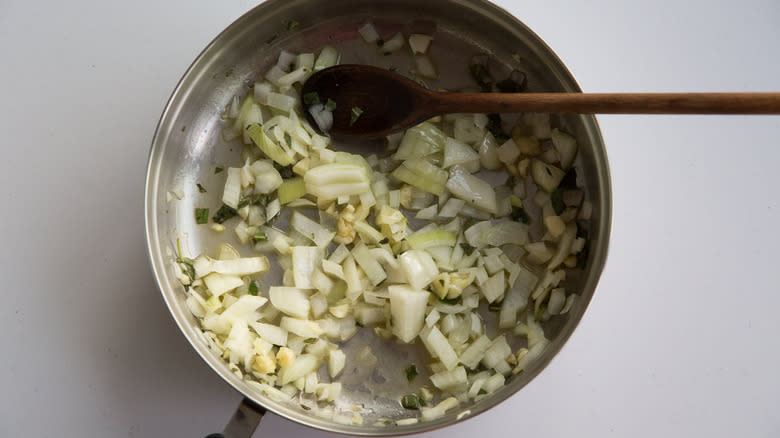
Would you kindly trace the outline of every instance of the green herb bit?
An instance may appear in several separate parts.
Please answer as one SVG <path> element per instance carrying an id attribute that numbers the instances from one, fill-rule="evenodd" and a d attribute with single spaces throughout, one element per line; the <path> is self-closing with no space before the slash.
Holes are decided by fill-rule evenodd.
<path id="1" fill-rule="evenodd" d="M 350 126 L 352 126 L 358 119 L 361 115 L 362 115 L 363 111 L 361 108 L 357 107 L 352 107 L 351 111 Z"/>
<path id="2" fill-rule="evenodd" d="M 209 209 L 210 208 L 196 208 L 195 211 L 195 215 L 196 223 L 199 224 L 204 224 L 208 223 Z"/>
<path id="3" fill-rule="evenodd" d="M 427 402 L 422 398 L 419 398 L 419 402 L 421 407 L 425 407 L 427 406 Z"/>
<path id="4" fill-rule="evenodd" d="M 256 205 L 265 206 L 267 203 L 267 196 L 262 194 L 254 194 L 240 200 L 237 206 L 239 209 L 251 205 Z"/>
<path id="5" fill-rule="evenodd" d="M 460 296 L 453 298 L 438 298 L 439 301 L 445 304 L 452 305 L 456 305 L 462 302 L 462 298 L 463 297 Z"/>
<path id="6" fill-rule="evenodd" d="M 390 420 L 384 420 L 381 422 L 385 425 L 391 425 L 393 422 Z"/>
<path id="7" fill-rule="evenodd" d="M 225 170 L 223 166 L 216 166 L 214 172 L 214 174 L 218 174 Z"/>
<path id="8" fill-rule="evenodd" d="M 181 131 L 181 132 L 185 132 L 186 128 L 186 124 L 185 126 L 182 126 Z"/>
<path id="9" fill-rule="evenodd" d="M 260 232 L 255 234 L 252 238 L 254 243 L 265 242 L 269 241 L 268 240 L 266 233 L 262 232 Z"/>
<path id="10" fill-rule="evenodd" d="M 556 188 L 551 194 L 551 204 L 556 215 L 562 214 L 565 209 L 565 205 L 562 198 L 563 192 L 560 188 Z"/>
<path id="11" fill-rule="evenodd" d="M 300 24 L 298 21 L 292 20 L 287 23 L 287 30 L 290 31 L 291 31 L 298 27 Z"/>
<path id="12" fill-rule="evenodd" d="M 488 310 L 492 312 L 497 312 L 501 310 L 503 300 L 502 302 L 497 302 L 489 303 L 488 308 Z"/>
<path id="13" fill-rule="evenodd" d="M 523 208 L 524 207 L 519 207 L 513 206 L 511 216 L 515 221 L 520 222 L 526 224 L 530 223 L 530 218 Z"/>
<path id="14" fill-rule="evenodd" d="M 417 368 L 414 364 L 410 364 L 406 369 L 405 371 L 407 379 L 410 383 L 415 379 L 418 374 Z"/>
<path id="15" fill-rule="evenodd" d="M 328 98 L 324 108 L 329 111 L 333 111 L 335 110 L 337 106 L 336 102 L 329 98 Z"/>
<path id="16" fill-rule="evenodd" d="M 478 395 L 483 395 L 487 394 L 487 391 L 483 389 L 481 389 L 478 391 Z"/>
<path id="17" fill-rule="evenodd" d="M 307 406 L 303 404 L 300 404 L 300 407 L 305 410 L 307 411 L 311 410 L 311 407 Z"/>
<path id="18" fill-rule="evenodd" d="M 475 249 L 476 248 L 467 243 L 460 243 L 460 247 L 463 249 L 464 253 L 466 256 L 470 256 L 473 252 Z"/>
<path id="19" fill-rule="evenodd" d="M 463 231 L 465 231 L 467 230 L 476 223 L 476 220 L 473 218 L 468 218 L 465 222 L 463 226 Z"/>
<path id="20" fill-rule="evenodd" d="M 195 185 L 197 186 L 200 193 L 206 193 L 207 191 L 205 187 L 202 184 L 198 183 Z"/>
<path id="21" fill-rule="evenodd" d="M 292 143 L 292 141 L 291 137 L 289 133 L 285 132 L 284 135 L 284 140 L 287 146 L 287 147 L 291 147 Z"/>
<path id="22" fill-rule="evenodd" d="M 312 344 L 314 343 L 319 339 L 315 338 L 307 338 L 302 341 L 307 344 Z"/>
<path id="23" fill-rule="evenodd" d="M 250 282 L 248 290 L 249 294 L 253 296 L 257 296 L 259 291 L 259 284 L 256 280 L 252 280 L 254 281 Z"/>
<path id="24" fill-rule="evenodd" d="M 319 97 L 317 93 L 315 92 L 310 92 L 303 95 L 303 99 L 304 103 L 308 105 L 312 105 L 320 103 Z"/>
<path id="25" fill-rule="evenodd" d="M 295 176 L 292 165 L 284 166 L 279 165 L 278 163 L 274 162 L 273 164 L 275 169 L 279 172 L 281 177 L 285 179 L 291 178 Z"/>
<path id="26" fill-rule="evenodd" d="M 420 406 L 420 401 L 418 397 L 413 394 L 409 394 L 411 395 L 406 395 L 402 397 L 401 402 L 402 406 L 406 409 L 419 410 Z"/>
<path id="27" fill-rule="evenodd" d="M 221 224 L 231 218 L 236 216 L 238 213 L 235 209 L 223 204 L 220 208 L 211 219 L 216 223 Z"/>
<path id="28" fill-rule="evenodd" d="M 225 73 L 225 77 L 229 77 L 232 76 L 233 72 L 233 70 L 231 69 L 229 70 Z"/>

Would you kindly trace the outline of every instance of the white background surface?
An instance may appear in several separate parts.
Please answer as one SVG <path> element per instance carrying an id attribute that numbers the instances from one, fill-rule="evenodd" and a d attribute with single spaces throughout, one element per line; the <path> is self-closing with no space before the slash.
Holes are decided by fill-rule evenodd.
<path id="1" fill-rule="evenodd" d="M 139 2 L 1 0 L 0 9 L 0 80 L 3 90 L 0 112 L 2 230 L 0 324 L 0 436 L 135 437 L 198 437 L 221 429 L 241 397 L 206 367 L 175 326 L 157 290 L 147 263 L 142 218 L 143 179 L 149 144 L 160 113 L 177 80 L 201 49 L 223 28 L 254 4 L 248 0 Z M 564 350 L 538 378 L 507 402 L 472 420 L 428 435 L 447 438 L 504 433 L 536 437 L 591 436 L 634 436 L 780 437 L 780 333 L 778 271 L 780 188 L 780 117 L 602 116 L 600 120 L 611 163 L 614 192 L 613 237 L 609 261 L 588 313 Z M 666 2 L 630 1 L 503 1 L 498 2 L 534 29 L 560 55 L 586 91 L 780 91 L 780 3 L 775 0 Z M 297 425 L 269 414 L 255 436 L 332 436 Z"/>

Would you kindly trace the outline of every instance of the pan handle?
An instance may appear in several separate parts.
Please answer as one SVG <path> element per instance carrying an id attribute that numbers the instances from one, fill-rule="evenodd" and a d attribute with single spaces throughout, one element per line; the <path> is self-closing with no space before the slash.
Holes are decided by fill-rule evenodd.
<path id="1" fill-rule="evenodd" d="M 237 408 L 231 419 L 225 427 L 222 433 L 216 433 L 210 434 L 205 438 L 251 438 L 267 410 L 246 398 L 243 398 Z"/>

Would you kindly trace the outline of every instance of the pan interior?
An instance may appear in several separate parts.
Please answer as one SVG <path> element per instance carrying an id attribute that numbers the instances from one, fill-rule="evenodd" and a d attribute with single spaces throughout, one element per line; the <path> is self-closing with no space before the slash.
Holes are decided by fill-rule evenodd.
<path id="1" fill-rule="evenodd" d="M 397 402 L 402 395 L 413 392 L 427 379 L 425 355 L 418 346 L 400 348 L 395 342 L 378 339 L 369 328 L 363 329 L 343 347 L 348 355 L 368 345 L 379 359 L 375 367 L 348 363 L 343 375 L 344 393 L 335 408 L 346 412 L 358 405 L 364 425 L 343 424 L 300 408 L 299 403 L 282 403 L 236 377 L 219 356 L 210 350 L 184 301 L 185 295 L 174 274 L 176 239 L 180 239 L 185 254 L 214 254 L 219 243 L 227 240 L 247 256 L 253 251 L 237 242 L 230 231 L 218 234 L 194 223 L 193 208 L 218 206 L 225 174 L 214 174 L 215 166 L 241 166 L 240 144 L 222 141 L 222 113 L 234 95 L 244 96 L 255 81 L 275 62 L 281 48 L 295 52 L 316 51 L 327 43 L 340 49 L 342 63 L 370 64 L 407 73 L 412 66 L 408 48 L 386 57 L 360 39 L 356 28 L 370 19 L 385 37 L 397 32 L 433 34 L 431 55 L 440 72 L 440 80 L 426 84 L 432 88 L 462 89 L 475 86 L 468 72 L 468 60 L 476 54 L 489 53 L 493 74 L 500 78 L 516 67 L 527 74 L 530 91 L 580 91 L 575 82 L 554 54 L 533 33 L 504 12 L 486 2 L 459 0 L 345 2 L 341 1 L 272 0 L 262 4 L 235 22 L 207 47 L 181 81 L 160 121 L 150 156 L 146 198 L 146 219 L 151 261 L 166 302 L 184 334 L 210 366 L 228 382 L 251 399 L 284 416 L 321 429 L 358 434 L 393 434 L 418 432 L 450 423 L 462 412 L 461 419 L 480 412 L 508 397 L 527 383 L 549 362 L 572 332 L 588 304 L 604 262 L 609 229 L 609 178 L 603 145 L 595 119 L 590 116 L 553 116 L 553 125 L 575 134 L 581 148 L 575 163 L 588 198 L 594 203 L 594 214 L 590 225 L 591 255 L 585 271 L 568 277 L 566 287 L 581 294 L 577 304 L 567 316 L 550 319 L 544 330 L 552 341 L 543 357 L 535 365 L 511 379 L 503 389 L 475 404 L 463 404 L 439 420 L 407 426 L 378 427 L 374 423 L 413 416 Z M 403 369 L 414 362 L 421 374 L 413 384 L 408 383 Z M 266 286 L 282 283 L 279 269 L 262 278 Z M 196 183 L 206 186 L 208 193 L 200 195 Z M 171 192 L 182 195 L 182 199 L 167 200 Z"/>

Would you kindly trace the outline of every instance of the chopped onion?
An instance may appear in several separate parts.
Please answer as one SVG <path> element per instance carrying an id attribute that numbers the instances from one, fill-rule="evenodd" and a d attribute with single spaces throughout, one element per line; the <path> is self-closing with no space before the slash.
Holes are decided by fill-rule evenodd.
<path id="1" fill-rule="evenodd" d="M 290 222 L 291 228 L 312 241 L 320 248 L 326 247 L 332 240 L 335 236 L 336 233 L 329 230 L 309 218 L 303 214 L 295 211 L 291 217 Z"/>
<path id="2" fill-rule="evenodd" d="M 467 382 L 467 375 L 464 366 L 459 366 L 450 371 L 445 371 L 431 375 L 430 378 L 433 385 L 442 390 L 452 393 L 461 392 L 466 389 Z"/>
<path id="3" fill-rule="evenodd" d="M 388 287 L 390 298 L 390 311 L 393 319 L 392 330 L 397 337 L 404 342 L 408 343 L 414 340 L 420 332 L 423 327 L 427 302 L 430 295 L 428 291 L 417 290 L 404 286 L 397 286 L 393 285 Z"/>
<path id="4" fill-rule="evenodd" d="M 433 357 L 438 358 L 448 371 L 454 369 L 458 362 L 458 357 L 446 338 L 436 326 L 423 328 L 420 334 L 420 337 L 426 347 Z"/>
<path id="5" fill-rule="evenodd" d="M 380 38 L 379 34 L 374 26 L 371 22 L 367 22 L 357 29 L 359 33 L 365 42 L 372 44 L 374 43 Z"/>
<path id="6" fill-rule="evenodd" d="M 307 191 L 312 194 L 324 200 L 331 200 L 336 199 L 340 196 L 360 195 L 360 194 L 370 190 L 369 179 L 365 168 L 359 165 L 346 163 L 330 163 L 311 168 L 304 176 Z"/>
<path id="7" fill-rule="evenodd" d="M 416 72 L 420 76 L 431 79 L 438 79 L 438 74 L 436 68 L 431 58 L 427 55 L 415 55 L 414 60 Z"/>
<path id="8" fill-rule="evenodd" d="M 418 232 L 408 236 L 407 241 L 412 249 L 424 249 L 437 246 L 454 246 L 457 240 L 456 234 L 452 232 L 443 230 L 431 230 L 433 231 L 422 232 Z"/>
<path id="9" fill-rule="evenodd" d="M 339 60 L 339 55 L 338 50 L 331 46 L 324 46 L 316 60 L 315 64 L 313 69 L 315 72 L 334 65 L 338 64 Z"/>
<path id="10" fill-rule="evenodd" d="M 271 303 L 274 307 L 286 314 L 297 318 L 306 319 L 310 310 L 309 295 L 301 289 L 290 287 L 274 286 L 269 289 L 269 295 Z"/>
<path id="11" fill-rule="evenodd" d="M 265 341 L 271 344 L 279 346 L 286 346 L 288 334 L 287 331 L 275 325 L 259 322 L 253 322 L 249 324 L 253 330 Z"/>
<path id="12" fill-rule="evenodd" d="M 391 53 L 396 51 L 403 47 L 405 42 L 402 33 L 398 32 L 389 39 L 384 42 L 381 47 L 381 51 L 384 53 Z"/>
<path id="13" fill-rule="evenodd" d="M 483 335 L 476 339 L 464 350 L 459 359 L 460 363 L 461 363 L 470 369 L 475 369 L 484 356 L 486 352 L 491 345 L 490 339 L 487 336 Z"/>
<path id="14" fill-rule="evenodd" d="M 411 34 L 408 39 L 409 45 L 414 55 L 415 54 L 424 54 L 427 52 L 431 42 L 433 38 L 429 35 L 419 34 Z"/>
<path id="15" fill-rule="evenodd" d="M 495 193 L 491 185 L 484 181 L 476 177 L 469 174 L 456 166 L 451 168 L 449 178 L 446 183 L 447 189 L 454 195 L 472 205 L 488 212 L 494 213 L 496 210 L 496 204 Z"/>
<path id="16" fill-rule="evenodd" d="M 333 115 L 332 111 L 326 109 L 323 104 L 313 104 L 308 109 L 309 113 L 321 132 L 326 133 L 330 130 L 333 124 Z"/>
<path id="17" fill-rule="evenodd" d="M 387 278 L 386 274 L 384 270 L 377 260 L 364 244 L 361 242 L 354 247 L 352 251 L 355 260 L 358 264 L 362 268 L 366 275 L 374 286 L 378 285 Z"/>
<path id="18" fill-rule="evenodd" d="M 411 286 L 416 289 L 422 289 L 426 287 L 436 278 L 439 273 L 439 269 L 430 254 L 424 251 L 414 249 L 404 252 L 399 258 L 400 265 Z"/>
<path id="19" fill-rule="evenodd" d="M 418 188 L 438 196 L 442 193 L 447 182 L 447 172 L 439 168 L 427 161 L 422 159 L 411 159 L 405 161 L 391 174 L 394 178 Z"/>

